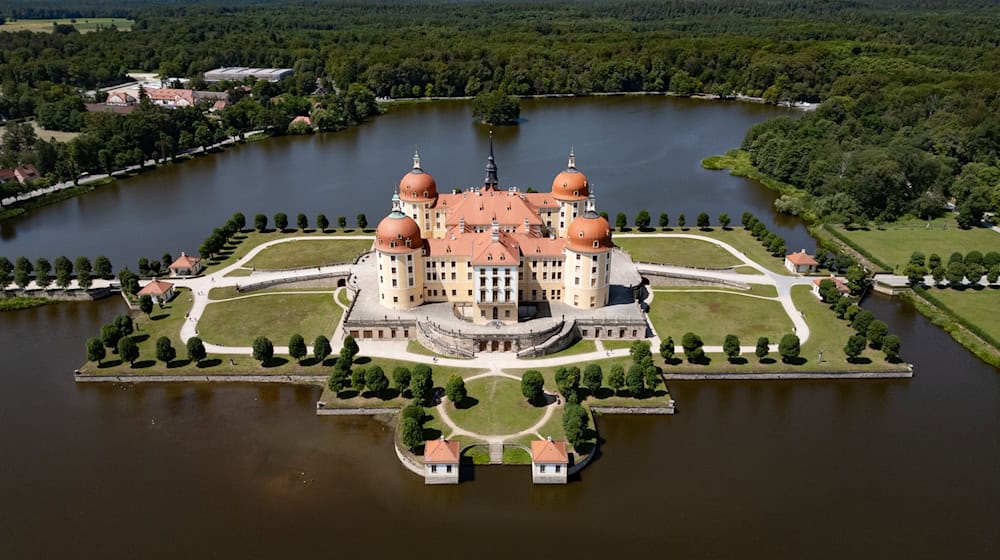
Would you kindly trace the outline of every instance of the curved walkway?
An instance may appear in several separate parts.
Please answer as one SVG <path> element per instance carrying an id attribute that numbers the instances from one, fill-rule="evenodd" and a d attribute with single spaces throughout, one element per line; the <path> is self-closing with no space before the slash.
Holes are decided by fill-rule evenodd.
<path id="1" fill-rule="evenodd" d="M 452 431 L 449 437 L 460 436 L 465 436 L 481 440 L 487 443 L 501 443 L 507 440 L 532 435 L 542 438 L 538 431 L 549 421 L 555 409 L 562 405 L 554 403 L 547 405 L 545 412 L 540 420 L 530 427 L 512 434 L 481 434 L 463 429 L 450 418 L 446 409 L 447 397 L 444 397 L 435 408 L 443 423 Z M 502 377 L 519 380 L 517 376 L 500 372 L 489 372 L 465 379 L 469 380 L 487 377 Z M 555 396 L 547 392 L 546 395 Z"/>

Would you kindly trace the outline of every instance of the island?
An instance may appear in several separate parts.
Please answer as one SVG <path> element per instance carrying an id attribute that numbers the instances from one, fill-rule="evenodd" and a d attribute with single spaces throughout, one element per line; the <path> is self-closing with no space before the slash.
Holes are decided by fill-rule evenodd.
<path id="1" fill-rule="evenodd" d="M 786 252 L 784 242 L 749 212 L 735 228 L 729 216 L 698 215 L 696 229 L 686 227 L 683 214 L 673 229 L 665 212 L 654 229 L 647 211 L 637 215 L 632 229 L 619 214 L 614 228 L 597 208 L 597 195 L 572 151 L 547 192 L 530 192 L 502 185 L 491 136 L 482 184 L 443 194 L 417 154 L 390 198 L 391 210 L 372 231 L 361 214 L 356 227 L 329 230 L 329 219 L 319 214 L 312 229 L 302 214 L 292 230 L 285 214 L 255 216 L 251 230 L 240 213 L 209 235 L 196 258 L 184 252 L 167 264 L 101 281 L 101 289 L 120 292 L 130 308 L 87 342 L 88 361 L 75 372 L 76 382 L 191 382 L 236 381 L 322 385 L 317 415 L 379 415 L 395 426 L 398 460 L 429 483 L 458 483 L 464 470 L 478 464 L 531 465 L 534 483 L 564 482 L 589 462 L 599 444 L 597 420 L 601 414 L 673 414 L 678 408 L 667 383 L 676 379 L 790 379 L 911 377 L 912 367 L 899 359 L 899 340 L 856 301 L 868 285 L 861 267 L 848 257 L 821 263 L 803 250 Z"/>

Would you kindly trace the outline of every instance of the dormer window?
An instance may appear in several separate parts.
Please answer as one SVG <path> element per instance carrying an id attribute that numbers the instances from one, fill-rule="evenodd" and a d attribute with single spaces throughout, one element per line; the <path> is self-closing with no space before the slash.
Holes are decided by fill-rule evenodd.
<path id="1" fill-rule="evenodd" d="M 396 243 L 394 239 L 393 241 L 390 241 L 390 248 L 394 248 L 396 247 Z"/>
<path id="2" fill-rule="evenodd" d="M 599 246 L 599 243 L 596 239 L 593 243 L 593 247 L 596 248 L 600 247 Z"/>
<path id="3" fill-rule="evenodd" d="M 579 196 L 579 191 L 577 190 L 575 191 L 574 192 L 574 196 Z"/>
<path id="4" fill-rule="evenodd" d="M 405 244 L 407 248 L 411 247 L 411 239 L 409 238 L 407 238 Z M 596 247 L 596 243 L 595 241 L 595 245 Z"/>
<path id="5" fill-rule="evenodd" d="M 582 238 L 583 236 L 584 238 L 584 233 L 582 230 L 578 232 L 578 237 Z"/>

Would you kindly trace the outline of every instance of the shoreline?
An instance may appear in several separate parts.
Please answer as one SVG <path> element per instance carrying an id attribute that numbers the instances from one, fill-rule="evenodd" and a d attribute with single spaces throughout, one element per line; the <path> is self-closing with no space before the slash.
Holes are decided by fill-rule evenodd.
<path id="1" fill-rule="evenodd" d="M 234 146 L 265 140 L 274 137 L 263 130 L 245 132 L 245 139 L 241 141 L 231 138 L 204 148 L 194 148 L 186 152 L 177 154 L 174 159 L 157 163 L 154 158 L 140 166 L 133 166 L 113 171 L 110 175 L 102 173 L 78 177 L 77 182 L 68 181 L 5 199 L 6 203 L 0 210 L 0 222 L 26 215 L 30 211 L 89 193 L 98 187 L 156 169 L 164 165 L 178 164 L 194 158 L 214 155 Z M 547 99 L 638 96 L 684 98 L 708 101 L 734 101 L 746 103 L 771 104 L 758 97 L 739 95 L 724 98 L 714 94 L 702 93 L 684 95 L 668 91 L 641 91 L 637 92 L 596 92 L 584 94 L 542 94 L 517 96 L 522 99 Z M 442 97 L 430 97 L 387 99 L 376 99 L 381 106 L 389 108 L 399 105 L 445 101 L 470 101 L 474 96 Z M 795 102 L 773 105 L 790 109 L 814 110 L 819 103 Z M 35 196 L 31 192 L 45 191 Z"/>
<path id="2" fill-rule="evenodd" d="M 949 334 L 953 340 L 979 359 L 995 367 L 1000 367 L 1000 349 L 984 340 L 968 327 L 964 318 L 920 294 L 909 290 L 889 297 L 897 297 L 909 304 L 926 319 Z M 816 240 L 819 247 L 827 245 L 852 255 L 874 272 L 880 269 L 891 269 L 863 246 L 849 240 L 827 224 L 820 221 L 808 210 L 797 217 L 805 223 L 810 234 Z M 730 175 L 746 178 L 780 194 L 790 191 L 803 194 L 805 191 L 793 185 L 781 183 L 767 176 L 751 165 L 749 169 L 737 167 L 738 149 L 732 149 L 721 155 L 709 156 L 701 160 L 701 166 L 706 169 L 716 171 L 728 171 Z M 838 378 L 846 378 L 842 374 Z M 816 379 L 821 377 L 808 377 Z"/>

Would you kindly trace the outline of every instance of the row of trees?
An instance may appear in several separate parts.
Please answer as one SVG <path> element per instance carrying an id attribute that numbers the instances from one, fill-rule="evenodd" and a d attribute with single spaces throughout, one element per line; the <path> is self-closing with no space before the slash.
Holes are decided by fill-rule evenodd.
<path id="1" fill-rule="evenodd" d="M 1000 278 L 1000 252 L 992 251 L 984 254 L 979 251 L 973 250 L 963 256 L 961 252 L 953 252 L 945 264 L 938 254 L 932 253 L 929 257 L 925 257 L 924 253 L 917 251 L 913 252 L 903 271 L 912 285 L 918 285 L 923 283 L 926 276 L 930 273 L 935 284 L 940 286 L 946 279 L 949 286 L 957 288 L 963 287 L 963 279 L 973 285 L 979 284 L 985 276 L 989 283 L 996 284 Z"/>
<path id="2" fill-rule="evenodd" d="M 280 232 L 287 231 L 289 224 L 289 219 L 286 213 L 278 212 L 273 215 L 273 224 L 276 230 Z M 254 229 L 259 232 L 263 232 L 267 231 L 269 223 L 267 214 L 255 214 L 253 223 Z M 316 216 L 314 223 L 319 230 L 324 231 L 330 226 L 330 222 L 326 215 L 321 213 Z M 309 228 L 309 223 L 308 218 L 305 214 L 299 213 L 296 218 L 296 226 L 298 230 L 304 231 Z M 355 223 L 359 229 L 364 229 L 368 227 L 367 216 L 363 213 L 358 213 L 355 218 Z M 337 218 L 337 225 L 342 229 L 347 228 L 348 220 L 344 215 Z M 243 214 L 238 214 L 241 218 Z"/>
<path id="3" fill-rule="evenodd" d="M 777 256 L 784 255 L 786 251 L 786 244 L 784 239 L 776 234 L 769 231 L 766 225 L 754 215 L 749 212 L 744 212 L 741 218 L 741 222 L 744 228 L 750 232 L 763 246 L 767 250 L 773 255 Z"/>
<path id="4" fill-rule="evenodd" d="M 634 226 L 640 230 L 647 230 L 651 227 L 652 219 L 650 213 L 646 210 L 642 210 L 635 215 L 634 222 Z M 708 213 L 702 212 L 697 215 L 696 221 L 697 227 L 703 230 L 706 230 L 711 227 L 711 219 Z M 615 227 L 623 232 L 628 226 L 628 222 L 627 215 L 623 212 L 619 212 L 616 216 L 615 223 Z M 658 220 L 658 226 L 663 230 L 667 230 L 670 225 L 670 218 L 667 212 L 660 212 Z M 724 229 L 728 229 L 731 222 L 730 216 L 726 213 L 721 213 L 717 219 L 717 224 Z M 683 229 L 687 228 L 687 221 L 684 213 L 679 213 L 677 220 L 677 226 Z"/>
<path id="5" fill-rule="evenodd" d="M 97 256 L 92 263 L 88 257 L 78 257 L 74 262 L 61 255 L 52 262 L 44 258 L 37 258 L 34 263 L 24 256 L 19 257 L 12 263 L 8 258 L 0 256 L 0 291 L 6 291 L 11 283 L 18 288 L 24 290 L 33 279 L 39 288 L 46 289 L 52 286 L 62 289 L 67 289 L 75 278 L 79 286 L 85 289 L 90 287 L 94 278 L 112 279 L 112 264 L 106 256 Z"/>

